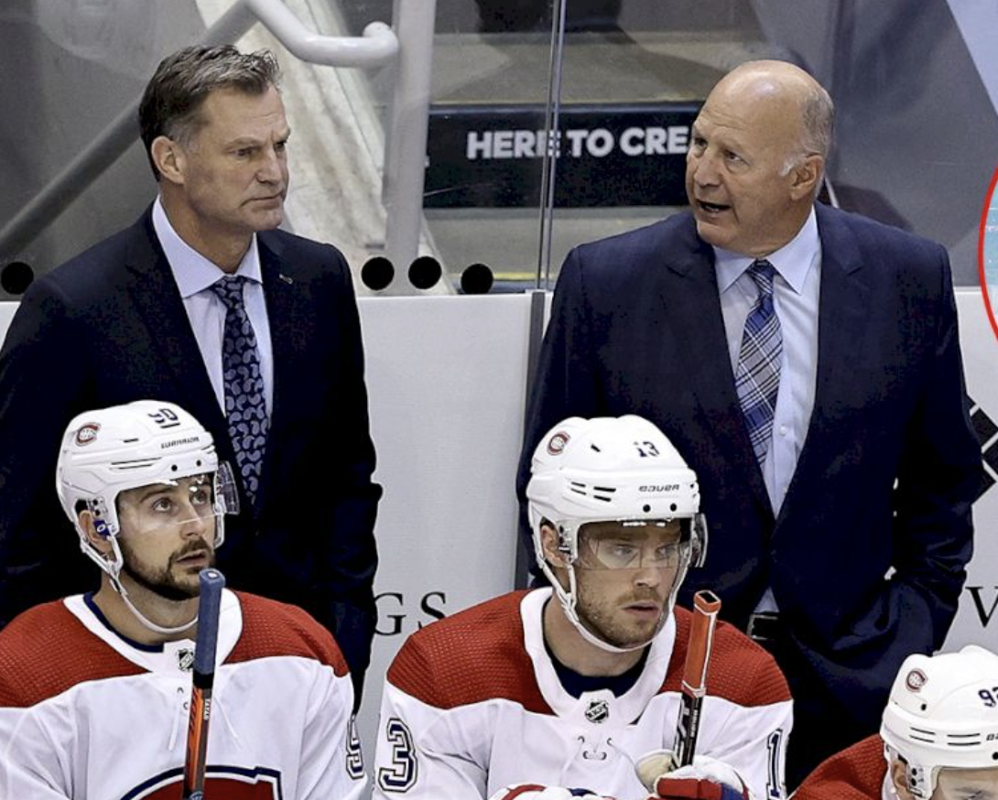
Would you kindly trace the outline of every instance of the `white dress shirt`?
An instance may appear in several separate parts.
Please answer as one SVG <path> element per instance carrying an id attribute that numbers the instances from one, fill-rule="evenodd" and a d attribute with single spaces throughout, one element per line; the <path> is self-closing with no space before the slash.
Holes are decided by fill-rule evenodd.
<path id="1" fill-rule="evenodd" d="M 188 245 L 173 229 L 158 197 L 153 205 L 152 218 L 154 229 L 169 263 L 220 407 L 225 411 L 222 351 L 226 306 L 210 287 L 227 275 L 219 267 Z M 248 279 L 244 285 L 244 304 L 257 341 L 264 386 L 265 401 L 268 413 L 273 413 L 273 354 L 256 236 L 254 235 L 249 248 L 235 273 Z"/>
<path id="2" fill-rule="evenodd" d="M 762 475 L 774 514 L 778 515 L 795 470 L 806 435 L 814 403 L 818 349 L 818 318 L 821 260 L 821 248 L 814 208 L 799 232 L 789 243 L 766 257 L 776 270 L 774 281 L 774 305 L 781 328 L 783 345 L 778 396 L 774 415 L 772 440 L 762 467 Z M 758 297 L 757 285 L 746 270 L 756 259 L 714 247 L 715 266 L 723 317 L 733 374 L 737 366 L 746 319 Z M 769 589 L 757 610 L 776 609 Z"/>

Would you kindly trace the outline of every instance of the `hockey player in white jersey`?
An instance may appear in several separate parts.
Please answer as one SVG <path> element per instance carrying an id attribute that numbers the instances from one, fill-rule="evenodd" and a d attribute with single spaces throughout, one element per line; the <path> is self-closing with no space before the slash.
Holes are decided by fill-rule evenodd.
<path id="1" fill-rule="evenodd" d="M 197 618 L 200 569 L 209 566 L 224 538 L 224 514 L 234 511 L 236 492 L 227 464 L 219 463 L 210 434 L 190 415 L 172 403 L 143 401 L 77 415 L 66 430 L 58 463 L 57 488 L 63 508 L 76 527 L 82 549 L 102 570 L 100 590 L 31 608 L 0 631 L 0 798 L 98 800 L 180 798 Z M 205 790 L 208 798 L 351 800 L 360 796 L 367 781 L 351 717 L 353 692 L 345 661 L 331 635 L 301 609 L 226 589 L 221 606 Z"/>
<path id="2" fill-rule="evenodd" d="M 634 799 L 646 798 L 783 799 L 783 760 L 793 715 L 787 684 L 771 656 L 730 625 L 717 625 L 694 765 L 672 771 L 682 675 L 692 614 L 673 605 L 689 565 L 702 559 L 706 542 L 696 477 L 657 427 L 636 416 L 587 420 L 573 417 L 554 427 L 536 448 L 527 494 L 537 560 L 554 587 L 507 594 L 432 624 L 410 636 L 389 668 L 380 719 L 374 775 L 375 798 L 417 800 L 558 800 L 571 797 Z"/>
<path id="3" fill-rule="evenodd" d="M 959 652 L 934 655 L 913 654 L 904 661 L 894 681 L 879 735 L 874 735 L 827 759 L 808 776 L 794 794 L 795 800 L 998 800 L 998 655 L 976 645 L 967 645 Z"/>

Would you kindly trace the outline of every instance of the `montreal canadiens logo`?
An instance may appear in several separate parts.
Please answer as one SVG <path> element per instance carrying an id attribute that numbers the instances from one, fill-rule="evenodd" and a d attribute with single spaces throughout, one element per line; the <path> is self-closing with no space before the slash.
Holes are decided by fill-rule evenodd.
<path id="1" fill-rule="evenodd" d="M 206 770 L 205 797 L 215 797 L 227 800 L 282 800 L 284 796 L 280 771 L 263 768 L 250 769 L 209 765 Z M 175 800 L 180 797 L 183 769 L 179 768 L 167 771 L 143 783 L 122 796 L 122 800 Z"/>
<path id="2" fill-rule="evenodd" d="M 100 425 L 96 423 L 86 423 L 77 430 L 75 438 L 75 441 L 78 446 L 84 446 L 90 444 L 95 440 L 100 429 Z"/>
<path id="3" fill-rule="evenodd" d="M 907 674 L 905 681 L 906 687 L 913 692 L 918 692 L 928 681 L 928 679 L 924 672 L 919 669 L 913 669 Z"/>
<path id="4" fill-rule="evenodd" d="M 559 431 L 550 438 L 547 445 L 547 451 L 552 455 L 560 455 L 563 451 L 570 439 L 569 435 L 563 431 Z"/>

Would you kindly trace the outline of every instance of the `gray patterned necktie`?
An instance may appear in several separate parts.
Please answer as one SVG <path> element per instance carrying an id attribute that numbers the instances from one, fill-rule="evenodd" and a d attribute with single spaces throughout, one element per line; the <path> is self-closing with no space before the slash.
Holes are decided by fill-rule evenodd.
<path id="1" fill-rule="evenodd" d="M 255 335 L 244 305 L 243 287 L 247 279 L 241 276 L 225 276 L 210 287 L 226 306 L 222 353 L 226 418 L 229 432 L 246 495 L 251 505 L 255 503 L 261 475 L 265 445 L 269 426 L 259 352 Z"/>
<path id="2" fill-rule="evenodd" d="M 782 352 L 782 334 L 773 299 L 773 284 L 775 269 L 770 262 L 760 258 L 746 270 L 756 283 L 759 293 L 758 298 L 746 320 L 735 376 L 736 388 L 753 449 L 760 466 L 764 463 L 772 438 L 774 413 L 778 395 Z"/>

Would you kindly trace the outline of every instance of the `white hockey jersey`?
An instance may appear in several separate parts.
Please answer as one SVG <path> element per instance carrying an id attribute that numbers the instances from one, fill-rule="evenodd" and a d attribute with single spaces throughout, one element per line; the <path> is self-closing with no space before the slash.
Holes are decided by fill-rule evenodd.
<path id="1" fill-rule="evenodd" d="M 527 783 L 585 789 L 624 800 L 648 796 L 636 774 L 634 763 L 650 751 L 673 748 L 680 702 L 680 684 L 691 620 L 690 612 L 678 608 L 651 645 L 647 660 L 635 685 L 618 697 L 608 690 L 585 692 L 578 699 L 564 691 L 543 641 L 542 610 L 552 590 L 540 589 L 527 593 L 513 592 L 429 625 L 409 638 L 389 669 L 379 725 L 374 774 L 374 797 L 413 800 L 482 800 L 508 784 Z M 730 625 L 717 625 L 696 752 L 731 764 L 760 800 L 783 799 L 783 769 L 786 741 L 792 725 L 791 698 L 784 678 L 770 655 Z"/>
<path id="2" fill-rule="evenodd" d="M 89 596 L 76 596 L 28 610 L 0 632 L 0 799 L 148 800 L 180 797 L 185 751 L 194 642 L 187 640 L 149 647 L 123 638 L 113 630 Z M 351 719 L 353 692 L 345 661 L 330 634 L 301 609 L 254 596 L 225 590 L 222 601 L 212 713 L 207 749 L 206 796 L 231 800 L 352 799 L 360 796 L 366 783 L 360 749 Z"/>

